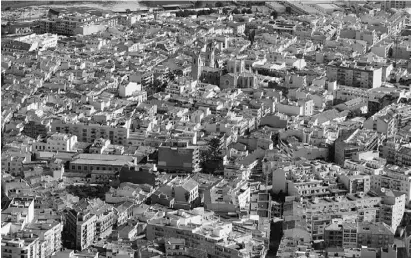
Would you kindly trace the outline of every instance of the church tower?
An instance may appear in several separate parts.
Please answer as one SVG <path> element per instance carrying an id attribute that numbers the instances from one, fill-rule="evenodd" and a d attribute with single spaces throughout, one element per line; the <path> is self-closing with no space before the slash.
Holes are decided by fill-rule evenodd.
<path id="1" fill-rule="evenodd" d="M 211 42 L 207 44 L 206 49 L 206 59 L 205 66 L 212 67 L 214 68 L 215 66 L 215 46 L 214 42 Z"/>
<path id="2" fill-rule="evenodd" d="M 201 68 L 203 65 L 203 64 L 200 53 L 197 52 L 193 54 L 193 61 L 191 75 L 193 79 L 194 80 L 199 80 L 201 76 Z"/>

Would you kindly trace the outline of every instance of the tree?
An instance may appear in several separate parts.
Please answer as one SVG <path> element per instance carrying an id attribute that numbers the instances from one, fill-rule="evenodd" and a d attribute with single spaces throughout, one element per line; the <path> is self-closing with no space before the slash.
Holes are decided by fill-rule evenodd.
<path id="1" fill-rule="evenodd" d="M 246 12 L 248 14 L 252 14 L 253 13 L 252 9 L 247 9 Z"/>
<path id="2" fill-rule="evenodd" d="M 228 14 L 230 10 L 229 8 L 223 8 L 222 12 L 224 13 L 222 14 Z"/>
<path id="3" fill-rule="evenodd" d="M 209 141 L 207 146 L 207 150 L 204 151 L 200 153 L 200 166 L 205 170 L 207 170 L 213 172 L 218 168 L 219 168 L 222 163 L 223 159 L 221 148 L 220 140 L 218 138 L 214 138 Z"/>
<path id="4" fill-rule="evenodd" d="M 272 19 L 275 20 L 278 18 L 278 14 L 274 9 L 271 13 Z"/>
<path id="5" fill-rule="evenodd" d="M 185 17 L 183 16 L 184 14 L 185 13 L 181 10 L 178 10 L 180 11 L 176 12 L 176 17 Z"/>
<path id="6" fill-rule="evenodd" d="M 176 70 L 175 73 L 176 76 L 183 76 L 183 71 L 181 70 Z"/>
<path id="7" fill-rule="evenodd" d="M 194 5 L 195 8 L 203 8 L 205 5 L 206 4 L 202 1 L 196 1 Z"/>
<path id="8" fill-rule="evenodd" d="M 248 37 L 250 41 L 251 45 L 252 46 L 254 42 L 255 38 L 255 33 L 256 35 L 255 29 L 253 29 L 249 31 L 249 33 Z"/>
<path id="9" fill-rule="evenodd" d="M 163 84 L 163 82 L 158 79 L 155 79 L 153 82 L 153 88 L 157 88 L 162 86 Z"/>
<path id="10" fill-rule="evenodd" d="M 247 9 L 243 8 L 241 11 L 242 14 L 246 14 L 247 13 Z"/>
<path id="11" fill-rule="evenodd" d="M 237 8 L 233 10 L 232 13 L 235 14 L 240 14 L 240 12 Z"/>
<path id="12" fill-rule="evenodd" d="M 220 141 L 218 138 L 212 138 L 208 144 L 209 157 L 213 160 L 217 160 L 223 157 L 222 156 Z"/>
<path id="13" fill-rule="evenodd" d="M 171 81 L 174 81 L 176 77 L 176 74 L 172 71 L 170 71 L 168 75 L 168 79 Z"/>
<path id="14" fill-rule="evenodd" d="M 348 115 L 347 118 L 351 119 L 349 118 L 361 117 L 363 116 L 362 112 L 358 109 L 354 109 L 356 110 L 351 110 Z"/>
<path id="15" fill-rule="evenodd" d="M 216 2 L 215 5 L 215 7 L 219 8 L 223 7 L 223 6 L 222 2 Z"/>

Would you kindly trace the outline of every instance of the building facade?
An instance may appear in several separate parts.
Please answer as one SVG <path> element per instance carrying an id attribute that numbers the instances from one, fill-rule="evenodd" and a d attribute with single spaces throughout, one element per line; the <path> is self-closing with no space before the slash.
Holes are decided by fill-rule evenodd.
<path id="1" fill-rule="evenodd" d="M 327 78 L 331 81 L 337 81 L 338 84 L 355 87 L 368 89 L 381 87 L 382 83 L 382 68 L 376 68 L 369 66 L 358 66 L 355 64 L 350 64 L 348 65 L 340 63 L 330 63 L 326 68 L 326 72 Z"/>

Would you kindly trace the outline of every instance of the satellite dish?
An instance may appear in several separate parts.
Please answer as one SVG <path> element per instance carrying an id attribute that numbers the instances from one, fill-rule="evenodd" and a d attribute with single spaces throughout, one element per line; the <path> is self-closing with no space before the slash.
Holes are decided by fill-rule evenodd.
<path id="1" fill-rule="evenodd" d="M 381 188 L 381 192 L 385 192 L 385 188 Z"/>

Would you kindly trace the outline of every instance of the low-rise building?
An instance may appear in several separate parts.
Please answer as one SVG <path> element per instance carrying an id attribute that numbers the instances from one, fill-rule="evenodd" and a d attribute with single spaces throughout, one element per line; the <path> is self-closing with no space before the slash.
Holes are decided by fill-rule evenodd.
<path id="1" fill-rule="evenodd" d="M 151 199 L 152 204 L 160 203 L 169 207 L 179 209 L 183 208 L 188 209 L 192 208 L 198 204 L 199 192 L 198 183 L 191 178 L 184 178 L 182 179 L 177 177 L 161 186 L 152 194 Z"/>
<path id="2" fill-rule="evenodd" d="M 91 173 L 91 171 L 95 170 L 100 171 L 98 170 L 109 171 L 120 171 L 121 168 L 126 165 L 131 166 L 136 165 L 136 161 L 135 157 L 122 155 L 114 155 L 92 154 L 79 154 L 76 156 L 74 156 L 72 161 L 70 161 L 69 170 L 73 172 Z"/>
<path id="3" fill-rule="evenodd" d="M 249 257 L 252 255 L 266 255 L 267 250 L 266 243 L 263 238 L 254 237 L 249 228 L 245 236 L 243 232 L 248 229 L 242 224 L 247 222 L 240 221 L 237 226 L 233 224 L 235 223 L 219 221 L 213 212 L 198 208 L 190 212 L 178 211 L 171 213 L 167 213 L 164 217 L 148 220 L 146 235 L 148 240 L 153 240 L 163 236 L 166 239 L 173 238 L 184 239 L 184 247 L 188 256 L 205 257 L 209 255 L 224 257 Z M 246 249 L 246 244 L 255 245 L 250 249 Z M 173 250 L 172 245 L 165 244 Z M 183 242 L 180 240 L 181 248 Z"/>
<path id="4" fill-rule="evenodd" d="M 204 192 L 204 205 L 207 209 L 212 210 L 216 212 L 239 212 L 242 210 L 248 211 L 250 206 L 250 188 L 247 181 L 236 179 L 232 181 L 229 181 L 225 179 L 222 179 L 215 184 L 209 189 Z"/>
<path id="5" fill-rule="evenodd" d="M 340 136 L 335 143 L 335 151 L 334 160 L 337 164 L 344 165 L 345 159 L 352 159 L 354 155 L 362 151 L 376 150 L 380 142 L 380 137 L 378 133 L 374 131 L 366 129 L 357 129 L 352 133 Z"/>
<path id="6" fill-rule="evenodd" d="M 45 248 L 43 253 L 44 257 L 49 257 L 54 253 L 62 250 L 62 241 L 63 223 L 56 221 L 52 223 L 38 223 L 32 224 L 27 227 L 27 230 L 39 236 L 39 242 L 44 244 Z"/>
<path id="7" fill-rule="evenodd" d="M 2 216 L 2 223 L 6 223 L 8 222 L 17 226 L 10 229 L 12 234 L 16 230 L 25 228 L 28 225 L 33 222 L 35 214 L 34 211 L 34 197 L 16 197 L 5 203 L 2 207 L 1 218 Z"/>
<path id="8" fill-rule="evenodd" d="M 46 257 L 42 255 L 40 247 L 40 242 L 38 236 L 32 234 L 24 234 L 20 237 L 15 238 L 11 237 L 2 237 L 1 243 L 1 247 L 2 257 L 19 257 L 23 256 L 29 258 Z"/>
<path id="9" fill-rule="evenodd" d="M 161 145 L 158 149 L 158 163 L 157 165 L 158 169 L 165 170 L 172 172 L 188 172 L 190 173 L 199 171 L 199 151 L 198 147 L 194 146 L 189 146 L 187 143 L 178 147 L 170 146 L 166 143 Z"/>
<path id="10" fill-rule="evenodd" d="M 44 140 L 40 140 L 34 143 L 33 146 L 34 150 L 39 151 L 49 151 L 53 152 L 60 151 L 68 151 L 66 152 L 74 151 L 74 146 L 76 145 L 77 141 L 77 136 L 68 134 L 60 133 L 55 133 L 51 135 L 51 136 Z"/>

